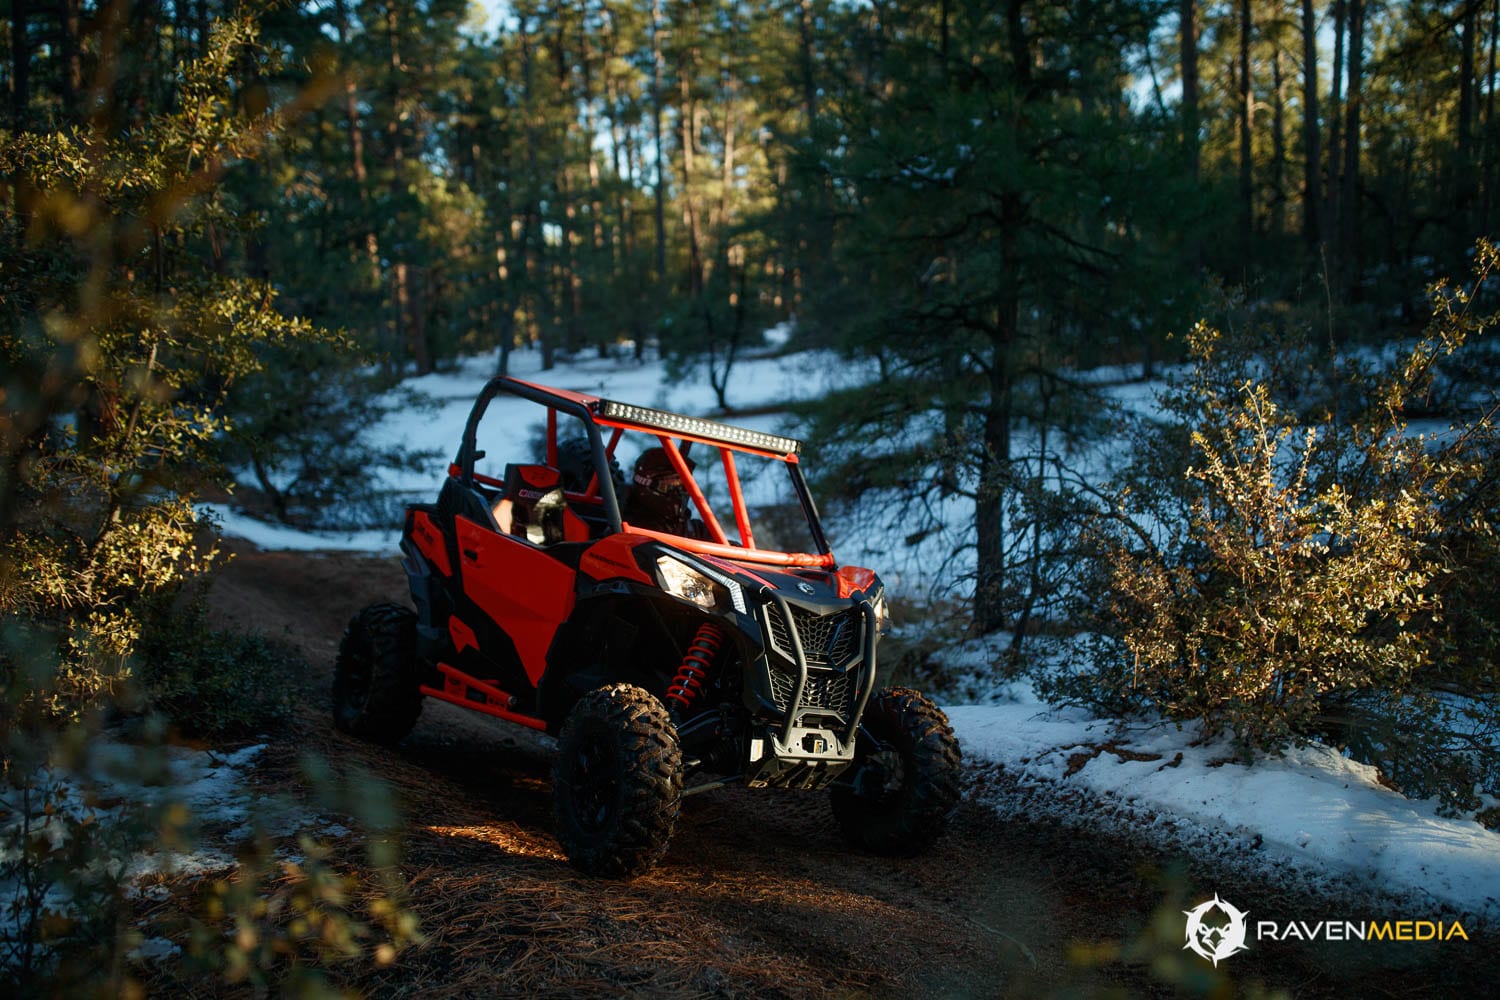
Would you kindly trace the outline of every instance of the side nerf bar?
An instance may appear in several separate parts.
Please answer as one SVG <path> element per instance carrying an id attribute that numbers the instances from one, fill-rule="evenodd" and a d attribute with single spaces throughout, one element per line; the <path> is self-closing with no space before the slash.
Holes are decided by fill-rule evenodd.
<path id="1" fill-rule="evenodd" d="M 442 678 L 442 688 L 424 684 L 418 688 L 423 695 L 497 717 L 501 719 L 543 732 L 547 731 L 547 724 L 544 720 L 513 710 L 517 699 L 493 685 L 463 672 L 445 663 L 437 663 L 437 669 Z"/>

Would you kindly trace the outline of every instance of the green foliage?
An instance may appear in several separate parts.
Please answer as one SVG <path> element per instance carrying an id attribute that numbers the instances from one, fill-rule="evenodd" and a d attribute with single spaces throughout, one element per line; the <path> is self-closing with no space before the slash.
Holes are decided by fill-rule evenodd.
<path id="1" fill-rule="evenodd" d="M 207 593 L 201 590 L 180 601 L 173 592 L 157 596 L 147 606 L 142 617 L 142 637 L 133 650 L 133 677 L 148 708 L 162 713 L 184 736 L 221 738 L 254 735 L 282 723 L 290 716 L 293 698 L 308 667 L 294 651 L 263 635 L 214 627 L 208 622 Z"/>
<path id="2" fill-rule="evenodd" d="M 197 520 L 188 502 L 175 499 L 103 512 L 85 496 L 51 510 L 37 510 L 22 523 L 25 531 L 6 546 L 7 573 L 0 580 L 0 626 L 10 635 L 46 633 L 56 642 L 40 661 L 24 662 L 23 657 L 38 655 L 34 646 L 26 653 L 0 645 L 0 678 L 9 712 L 76 720 L 92 707 L 121 692 L 130 675 L 130 654 L 140 636 L 138 600 L 190 575 L 206 571 L 217 551 L 212 545 L 199 547 L 194 539 Z"/>
<path id="3" fill-rule="evenodd" d="M 1112 579 L 1113 631 L 1123 648 L 1098 679 L 1103 697 L 1150 705 L 1172 718 L 1203 720 L 1209 732 L 1228 728 L 1249 747 L 1277 748 L 1296 738 L 1322 733 L 1380 764 L 1414 794 L 1441 796 L 1448 807 L 1470 812 L 1500 787 L 1494 646 L 1500 606 L 1493 593 L 1494 524 L 1500 511 L 1494 480 L 1496 402 L 1492 393 L 1467 400 L 1451 430 L 1414 434 L 1403 411 L 1426 396 L 1452 360 L 1500 317 L 1482 308 L 1500 256 L 1482 242 L 1470 288 L 1434 285 L 1432 320 L 1425 334 L 1397 364 L 1375 373 L 1336 355 L 1319 390 L 1316 371 L 1301 368 L 1302 383 L 1287 380 L 1295 353 L 1260 364 L 1221 333 L 1200 324 L 1187 340 L 1194 366 L 1166 397 L 1169 421 L 1145 440 L 1158 459 L 1147 463 L 1096 512 L 1090 531 Z M 1276 398 L 1278 387 L 1295 385 L 1304 405 L 1301 415 Z M 1187 466 L 1174 471 L 1167 455 L 1187 443 Z"/>
<path id="4" fill-rule="evenodd" d="M 25 773 L 12 769 L 0 784 L 0 983 L 9 997 L 130 996 L 200 989 L 215 993 L 241 984 L 299 998 L 336 995 L 333 979 L 341 968 L 390 965 L 402 950 L 422 940 L 414 914 L 406 908 L 393 831 L 397 823 L 390 790 L 369 774 L 338 775 L 314 758 L 304 762 L 302 778 L 313 802 L 295 802 L 276 796 L 258 796 L 247 840 L 231 873 L 204 881 L 199 905 L 188 915 L 155 914 L 143 922 L 132 919 L 130 871 L 149 848 L 160 862 L 165 852 L 192 853 L 205 847 L 203 824 L 171 791 L 164 747 L 147 728 L 142 745 L 115 744 L 87 726 L 72 726 L 45 765 Z M 301 834 L 292 842 L 274 827 L 280 817 L 305 815 L 309 805 L 355 823 L 367 845 L 362 857 L 344 857 L 314 835 Z M 169 935 L 186 946 L 183 960 L 146 972 L 126 956 L 143 941 L 142 926 L 148 934 Z M 167 788 L 150 802 L 131 795 L 129 787 Z"/>
<path id="5" fill-rule="evenodd" d="M 128 3 L 103 6 L 78 44 L 97 84 L 56 119 L 31 107 L 16 82 L 15 113 L 0 136 L 0 592 L 0 990 L 9 995 L 138 995 L 125 955 L 141 937 L 126 921 L 127 868 L 142 845 L 181 849 L 191 844 L 194 819 L 180 802 L 115 794 L 99 777 L 100 719 L 120 709 L 137 709 L 142 692 L 185 730 L 215 734 L 259 728 L 287 714 L 287 682 L 299 664 L 265 640 L 209 628 L 201 604 L 171 605 L 185 583 L 209 569 L 218 553 L 192 508 L 195 491 L 221 477 L 219 450 L 232 433 L 230 394 L 263 367 L 271 352 L 312 343 L 343 349 L 346 341 L 283 313 L 263 268 L 237 269 L 225 245 L 241 238 L 254 245 L 258 219 L 244 217 L 222 180 L 255 173 L 272 137 L 317 99 L 324 82 L 314 78 L 297 95 L 273 105 L 265 80 L 281 68 L 254 19 L 241 13 L 168 34 L 150 17 L 135 21 Z M 254 943 L 207 934 L 200 950 L 220 976 L 295 990 L 312 975 L 287 972 L 337 955 L 388 961 L 414 934 L 414 920 L 399 903 L 392 843 L 383 836 L 367 860 L 373 871 L 354 900 L 321 846 L 305 843 L 306 864 L 273 867 L 274 839 L 260 837 L 242 878 L 216 892 L 210 919 L 264 927 Z M 121 778 L 143 787 L 167 780 L 155 716 L 147 715 Z M 339 808 L 392 825 L 389 797 L 370 784 Z"/>
<path id="6" fill-rule="evenodd" d="M 259 369 L 264 347 L 328 336 L 278 311 L 270 282 L 218 273 L 194 258 L 236 225 L 216 185 L 217 177 L 259 152 L 287 113 L 236 101 L 234 90 L 264 57 L 254 21 L 235 17 L 217 22 L 201 56 L 182 63 L 175 105 L 115 132 L 103 113 L 84 126 L 47 132 L 18 131 L 0 135 L 0 171 L 12 179 L 16 210 L 0 228 L 0 358 L 4 363 L 0 431 L 0 624 L 48 632 L 57 640 L 53 675 L 29 684 L 11 709 L 71 719 L 118 689 L 129 673 L 129 655 L 140 634 L 140 601 L 206 570 L 216 553 L 202 541 L 189 497 L 214 467 L 219 443 L 230 426 L 223 408 L 232 385 Z M 0 675 L 9 694 L 18 691 L 20 664 L 0 649 Z"/>
<path id="7" fill-rule="evenodd" d="M 1189 435 L 1195 462 L 1186 472 L 1192 508 L 1180 559 L 1115 549 L 1115 615 L 1128 625 L 1122 638 L 1137 662 L 1136 684 L 1157 692 L 1161 707 L 1175 717 L 1198 717 L 1231 726 L 1240 736 L 1258 745 L 1279 743 L 1292 733 L 1306 731 L 1328 693 L 1360 687 L 1405 687 L 1428 655 L 1410 619 L 1436 610 L 1427 589 L 1438 570 L 1421 543 L 1436 528 L 1430 499 L 1399 485 L 1419 457 L 1408 443 L 1382 435 L 1368 440 L 1372 476 L 1380 483 L 1352 494 L 1331 463 L 1344 456 L 1344 443 L 1314 426 L 1299 432 L 1272 400 L 1265 384 L 1247 383 L 1226 399 L 1201 380 L 1187 389 L 1199 417 Z M 1198 371 L 1212 366 L 1216 333 L 1200 325 L 1188 340 Z"/>

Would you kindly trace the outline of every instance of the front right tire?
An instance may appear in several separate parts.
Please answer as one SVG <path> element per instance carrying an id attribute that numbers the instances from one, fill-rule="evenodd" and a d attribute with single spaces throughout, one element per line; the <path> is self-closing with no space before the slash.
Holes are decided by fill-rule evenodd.
<path id="1" fill-rule="evenodd" d="M 587 874 L 631 879 L 655 865 L 665 853 L 680 812 L 683 787 L 683 766 L 675 727 L 660 701 L 642 688 L 624 683 L 598 688 L 581 697 L 568 716 L 560 734 L 553 777 L 558 839 L 572 864 Z"/>
<path id="2" fill-rule="evenodd" d="M 961 752 L 946 715 L 934 703 L 913 689 L 883 689 L 872 698 L 862 720 L 850 779 L 831 786 L 830 801 L 834 815 L 851 844 L 873 853 L 891 856 L 913 856 L 929 848 L 945 831 L 959 803 L 961 792 Z"/>

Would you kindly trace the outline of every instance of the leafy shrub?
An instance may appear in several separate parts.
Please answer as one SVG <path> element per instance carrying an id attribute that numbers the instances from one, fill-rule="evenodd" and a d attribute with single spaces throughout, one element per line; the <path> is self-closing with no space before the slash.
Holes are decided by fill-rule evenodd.
<path id="1" fill-rule="evenodd" d="M 181 803 L 148 808 L 132 802 L 92 803 L 86 752 L 95 745 L 100 719 L 134 690 L 133 669 L 145 664 L 150 692 L 183 723 L 207 732 L 258 726 L 286 708 L 267 676 L 285 676 L 285 655 L 259 640 L 205 628 L 200 610 L 166 616 L 170 596 L 213 564 L 215 549 L 204 544 L 191 497 L 219 471 L 220 449 L 233 428 L 227 414 L 231 388 L 257 373 L 274 347 L 340 339 L 281 312 L 270 281 L 227 274 L 221 251 L 244 227 L 218 186 L 221 175 L 260 152 L 307 95 L 280 109 L 246 97 L 275 64 L 252 17 L 239 11 L 216 20 L 201 45 L 173 49 L 169 94 L 158 105 L 135 101 L 133 88 L 110 87 L 130 6 L 102 5 L 88 26 L 84 49 L 98 54 L 98 87 L 77 127 L 0 130 L 0 171 L 8 188 L 0 210 L 0 595 L 0 996 L 140 995 L 122 969 L 135 932 L 122 920 L 125 864 L 144 840 L 178 844 L 191 820 Z M 313 933 L 332 934 L 350 908 L 330 896 L 310 844 L 311 863 L 281 873 L 276 890 L 250 878 L 246 906 L 268 894 L 297 905 L 304 882 L 325 902 Z M 388 850 L 370 858 L 382 890 L 365 896 L 387 947 L 410 937 L 412 921 L 398 903 Z M 217 934 L 203 951 L 231 955 Z M 293 920 L 284 933 L 307 936 Z"/>
<path id="2" fill-rule="evenodd" d="M 230 427 L 224 408 L 232 385 L 257 372 L 270 345 L 337 339 L 277 309 L 275 289 L 266 280 L 235 277 L 210 269 L 202 250 L 236 227 L 214 179 L 223 168 L 257 154 L 280 121 L 276 113 L 235 100 L 241 74 L 269 60 L 253 19 L 236 15 L 216 21 L 202 52 L 178 66 L 177 91 L 168 111 L 102 106 L 85 127 L 0 133 L 0 171 L 17 191 L 16 212 L 0 219 L 0 314 L 0 624 L 52 636 L 54 671 L 21 683 L 22 662 L 0 658 L 0 676 L 9 692 L 27 687 L 16 709 L 73 720 L 118 690 L 128 672 L 144 599 L 206 569 L 215 553 L 196 544 L 198 522 L 190 499 L 215 468 L 219 447 Z M 122 31 L 126 7 L 103 9 L 93 31 Z"/>
<path id="3" fill-rule="evenodd" d="M 224 737 L 250 735 L 284 721 L 289 715 L 297 677 L 308 667 L 292 649 L 262 635 L 213 627 L 208 623 L 206 599 L 201 591 L 181 603 L 162 598 L 152 603 L 144 619 L 142 635 L 134 650 L 135 674 L 147 705 L 161 712 L 186 735 Z"/>
<path id="4" fill-rule="evenodd" d="M 1421 339 L 1398 363 L 1383 370 L 1338 353 L 1319 365 L 1305 349 L 1272 354 L 1200 324 L 1187 339 L 1193 368 L 1164 395 L 1168 421 L 1144 433 L 1136 472 L 1095 508 L 1087 533 L 1110 577 L 1113 656 L 1092 680 L 1099 699 L 1150 706 L 1175 719 L 1202 719 L 1210 731 L 1229 729 L 1248 747 L 1275 749 L 1294 739 L 1319 734 L 1351 748 L 1418 795 L 1439 795 L 1450 810 L 1474 811 L 1500 790 L 1500 704 L 1496 658 L 1500 603 L 1495 594 L 1497 491 L 1494 395 L 1460 401 L 1467 411 L 1447 432 L 1420 434 L 1409 428 L 1404 410 L 1422 402 L 1447 363 L 1500 317 L 1480 307 L 1500 254 L 1481 243 L 1472 287 L 1434 286 L 1432 320 Z"/>

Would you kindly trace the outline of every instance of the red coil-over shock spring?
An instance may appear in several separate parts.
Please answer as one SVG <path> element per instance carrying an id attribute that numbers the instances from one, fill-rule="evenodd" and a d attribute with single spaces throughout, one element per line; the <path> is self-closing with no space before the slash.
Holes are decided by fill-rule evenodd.
<path id="1" fill-rule="evenodd" d="M 724 631 L 718 623 L 706 620 L 699 628 L 665 696 L 678 703 L 683 709 L 687 708 L 702 689 L 708 672 L 724 640 Z"/>

